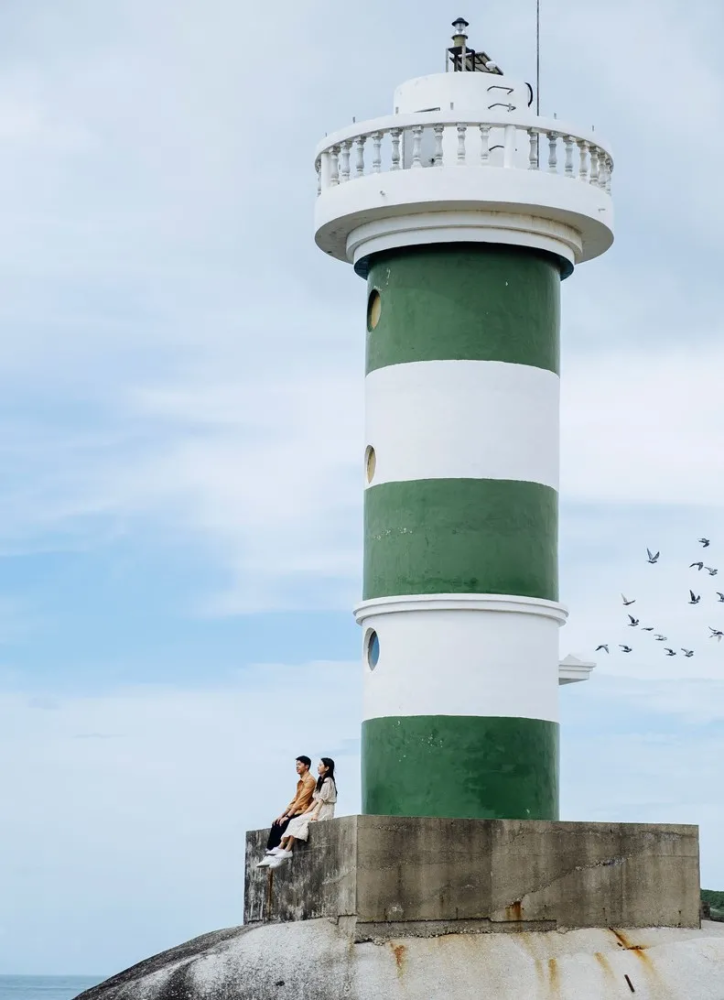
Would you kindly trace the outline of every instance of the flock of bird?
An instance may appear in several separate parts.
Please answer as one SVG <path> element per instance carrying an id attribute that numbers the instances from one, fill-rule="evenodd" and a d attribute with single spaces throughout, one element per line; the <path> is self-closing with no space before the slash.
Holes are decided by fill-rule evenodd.
<path id="1" fill-rule="evenodd" d="M 653 637 L 655 641 L 662 643 L 668 642 L 668 637 L 649 625 L 641 626 L 639 617 L 627 611 L 628 620 L 627 625 L 631 628 L 635 628 L 648 633 L 655 633 Z M 696 560 L 690 564 L 689 569 L 693 569 L 699 572 L 706 571 L 709 577 L 715 577 L 718 573 L 718 568 L 705 565 L 703 560 Z M 647 560 L 649 564 L 655 565 L 659 562 L 660 550 L 654 553 L 647 547 Z M 696 606 L 700 604 L 702 595 L 696 593 L 690 588 L 688 604 Z M 720 642 L 724 635 L 724 631 L 709 626 L 710 636 Z M 663 650 L 666 656 L 672 657 L 678 655 L 679 650 L 664 645 Z M 596 648 L 596 652 L 602 651 L 609 655 L 611 644 L 607 642 L 599 644 Z M 625 654 L 633 652 L 633 647 L 627 643 L 619 643 L 619 649 Z M 680 652 L 687 658 L 694 656 L 694 650 L 680 646 Z M 622 594 L 623 606 L 627 608 L 636 603 L 636 599 L 629 599 Z M 710 546 L 710 539 L 702 537 L 697 540 L 705 550 Z M 719 603 L 724 603 L 724 592 L 716 591 L 717 598 Z"/>

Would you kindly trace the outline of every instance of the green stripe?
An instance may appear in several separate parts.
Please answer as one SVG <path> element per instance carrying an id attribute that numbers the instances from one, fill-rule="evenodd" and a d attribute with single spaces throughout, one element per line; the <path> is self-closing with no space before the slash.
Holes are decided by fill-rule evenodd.
<path id="1" fill-rule="evenodd" d="M 385 815 L 557 820 L 559 807 L 559 727 L 557 723 L 518 718 L 448 716 L 382 717 L 364 721 L 362 733 L 362 775 L 363 813 Z"/>
<path id="2" fill-rule="evenodd" d="M 510 594 L 557 601 L 558 493 L 548 486 L 528 482 L 481 479 L 433 479 L 379 484 L 366 490 L 364 502 L 364 599 L 405 594 L 474 593 Z"/>
<path id="3" fill-rule="evenodd" d="M 450 244 L 427 247 L 399 249 L 375 255 L 368 276 L 368 293 L 377 288 L 381 297 L 380 319 L 374 330 L 368 330 L 366 372 L 398 363 L 446 359 L 490 360 L 531 365 L 559 373 L 560 269 L 555 258 L 535 250 L 486 244 Z"/>

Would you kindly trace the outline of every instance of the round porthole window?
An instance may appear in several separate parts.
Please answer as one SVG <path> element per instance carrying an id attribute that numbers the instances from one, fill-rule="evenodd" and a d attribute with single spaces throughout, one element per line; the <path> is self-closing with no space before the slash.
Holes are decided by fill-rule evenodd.
<path id="1" fill-rule="evenodd" d="M 375 329 L 379 321 L 381 313 L 381 297 L 379 292 L 375 288 L 370 294 L 368 299 L 367 318 L 367 325 L 369 331 Z"/>
<path id="2" fill-rule="evenodd" d="M 380 648 L 378 635 L 374 629 L 370 629 L 367 633 L 365 640 L 366 654 L 367 663 L 370 670 L 374 670 L 378 664 L 379 658 Z"/>
<path id="3" fill-rule="evenodd" d="M 374 477 L 376 468 L 376 455 L 375 450 L 372 446 L 368 446 L 365 453 L 365 470 L 367 482 L 371 483 Z"/>

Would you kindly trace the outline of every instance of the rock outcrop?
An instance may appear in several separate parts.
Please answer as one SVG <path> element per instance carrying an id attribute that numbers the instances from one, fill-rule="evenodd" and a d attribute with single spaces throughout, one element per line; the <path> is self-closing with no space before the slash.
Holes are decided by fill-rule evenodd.
<path id="1" fill-rule="evenodd" d="M 351 1000 L 511 1000 L 534 997 L 538 1000 L 604 1000 L 636 994 L 647 1000 L 720 1000 L 724 994 L 724 925 L 706 922 L 701 930 L 667 928 L 630 930 L 612 929 L 510 933 L 452 934 L 439 937 L 356 943 L 332 920 L 322 919 L 291 923 L 232 928 L 211 933 L 154 957 L 81 994 L 78 1000 Z"/>

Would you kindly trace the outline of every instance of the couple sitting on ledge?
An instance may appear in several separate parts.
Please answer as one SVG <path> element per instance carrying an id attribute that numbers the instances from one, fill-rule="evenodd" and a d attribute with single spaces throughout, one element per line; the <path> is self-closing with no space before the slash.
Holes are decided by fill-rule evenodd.
<path id="1" fill-rule="evenodd" d="M 266 854 L 257 867 L 277 868 L 293 855 L 293 845 L 296 840 L 308 841 L 310 822 L 334 818 L 337 790 L 334 775 L 334 760 L 323 756 L 317 768 L 318 776 L 316 780 L 310 772 L 311 761 L 308 756 L 302 755 L 296 758 L 296 770 L 299 777 L 295 796 L 282 815 L 275 819 L 271 827 Z"/>

